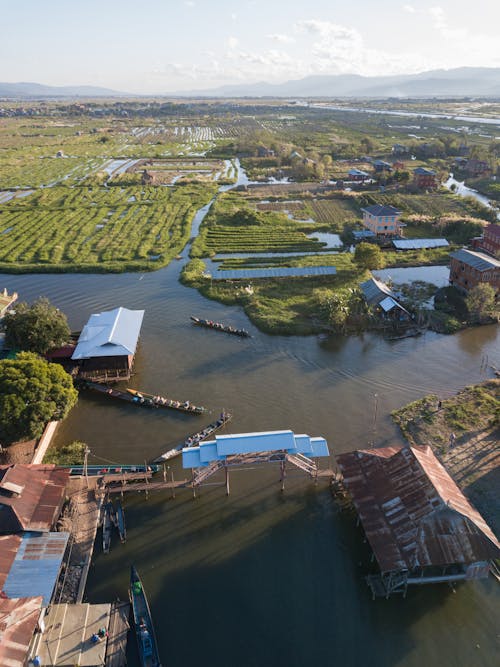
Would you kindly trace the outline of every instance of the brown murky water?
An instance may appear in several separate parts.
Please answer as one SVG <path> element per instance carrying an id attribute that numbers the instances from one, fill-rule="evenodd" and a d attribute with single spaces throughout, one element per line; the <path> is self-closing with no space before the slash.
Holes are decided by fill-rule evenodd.
<path id="1" fill-rule="evenodd" d="M 88 599 L 95 602 L 126 596 L 129 564 L 134 562 L 142 575 L 155 618 L 164 665 L 175 667 L 207 664 L 222 667 L 334 665 L 485 666 L 494 665 L 498 639 L 498 585 L 493 581 L 464 584 L 455 590 L 442 586 L 410 590 L 407 599 L 372 600 L 362 578 L 369 554 L 351 515 L 340 514 L 324 483 L 316 487 L 303 477 L 291 477 L 281 495 L 277 469 L 262 468 L 233 474 L 229 499 L 221 487 L 207 487 L 195 501 L 187 491 L 179 491 L 175 500 L 165 493 L 125 499 L 129 538 L 125 546 L 116 541 L 109 556 L 102 556 L 98 544 L 88 587 Z M 333 452 L 399 441 L 388 414 L 393 409 L 430 391 L 445 396 L 486 377 L 485 362 L 500 366 L 500 330 L 497 326 L 474 329 L 449 337 L 427 334 L 418 338 L 389 342 L 370 334 L 354 338 L 268 337 L 254 329 L 241 311 L 208 301 L 177 282 L 181 262 L 152 274 L 5 276 L 0 281 L 27 301 L 44 294 L 67 313 L 73 329 L 81 328 L 90 313 L 120 305 L 146 310 L 132 386 L 201 403 L 216 413 L 223 407 L 233 412 L 232 432 L 286 428 L 326 437 Z M 57 434 L 58 443 L 81 438 L 92 448 L 91 462 L 140 462 L 153 458 L 210 419 L 166 411 L 150 411 L 85 393 Z M 193 327 L 188 320 L 191 313 L 249 328 L 254 338 L 247 340 Z M 178 459 L 172 465 L 176 477 L 184 476 Z M 132 643 L 130 665 L 136 660 Z"/>

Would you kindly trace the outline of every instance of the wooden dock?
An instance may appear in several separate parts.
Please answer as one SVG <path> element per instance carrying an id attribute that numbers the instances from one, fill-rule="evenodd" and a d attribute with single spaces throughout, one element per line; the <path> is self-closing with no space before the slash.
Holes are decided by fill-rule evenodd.
<path id="1" fill-rule="evenodd" d="M 105 663 L 106 667 L 125 667 L 127 663 L 126 658 L 127 634 L 130 627 L 129 622 L 130 607 L 129 603 L 123 602 L 116 602 L 111 605 L 108 632 L 109 636 L 107 641 Z"/>

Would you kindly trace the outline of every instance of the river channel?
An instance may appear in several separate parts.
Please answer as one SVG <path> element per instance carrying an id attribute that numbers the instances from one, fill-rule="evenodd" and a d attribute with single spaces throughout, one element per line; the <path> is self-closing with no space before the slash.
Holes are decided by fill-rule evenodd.
<path id="1" fill-rule="evenodd" d="M 178 491 L 175 499 L 164 493 L 125 497 L 128 532 L 127 544 L 113 543 L 110 555 L 103 555 L 97 542 L 86 595 L 92 603 L 127 597 L 129 565 L 135 562 L 149 596 L 164 666 L 271 667 L 345 666 L 404 667 L 490 667 L 498 650 L 498 584 L 492 580 L 472 582 L 456 587 L 434 586 L 410 589 L 406 599 L 372 600 L 362 577 L 370 555 L 352 514 L 340 512 L 324 481 L 315 486 L 303 476 L 291 474 L 281 494 L 278 469 L 263 467 L 232 474 L 230 497 L 221 486 L 204 486 L 197 500 L 186 490 Z M 481 327 L 446 337 L 430 332 L 420 337 L 389 342 L 371 333 L 352 338 L 285 337 L 260 334 L 240 309 L 211 302 L 177 281 L 187 255 L 185 248 L 183 259 L 153 273 L 109 275 L 2 275 L 0 283 L 29 301 L 44 294 L 68 315 L 71 328 L 80 330 L 91 313 L 120 306 L 146 310 L 131 386 L 208 406 L 215 416 L 224 408 L 234 413 L 231 432 L 285 429 L 326 437 L 332 453 L 401 441 L 391 421 L 390 411 L 431 391 L 443 397 L 492 375 L 488 364 L 500 365 L 500 327 Z M 78 404 L 57 432 L 56 443 L 82 439 L 92 450 L 89 462 L 139 463 L 153 458 L 213 418 L 142 409 L 82 392 Z M 190 314 L 220 320 L 249 330 L 253 338 L 244 340 L 190 325 Z M 178 458 L 171 464 L 176 480 L 186 476 Z M 138 665 L 133 641 L 129 643 L 129 665 Z"/>

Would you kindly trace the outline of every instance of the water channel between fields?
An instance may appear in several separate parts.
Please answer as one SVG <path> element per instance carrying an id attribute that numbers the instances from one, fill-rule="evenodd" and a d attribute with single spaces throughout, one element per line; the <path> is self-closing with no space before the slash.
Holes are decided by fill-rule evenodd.
<path id="1" fill-rule="evenodd" d="M 123 546 L 115 539 L 110 555 L 102 555 L 98 540 L 86 595 L 93 603 L 126 598 L 130 562 L 136 564 L 150 598 L 164 666 L 187 667 L 204 664 L 224 667 L 341 665 L 349 667 L 491 666 L 496 660 L 498 585 L 492 581 L 467 583 L 454 591 L 444 586 L 410 589 L 407 599 L 372 600 L 362 578 L 369 556 L 353 516 L 339 512 L 324 482 L 316 487 L 303 477 L 289 476 L 285 493 L 280 494 L 277 468 L 262 468 L 232 474 L 231 497 L 220 487 L 205 487 L 197 501 L 186 491 L 179 491 L 174 501 L 166 494 L 125 497 L 129 541 Z M 181 260 L 153 273 L 110 275 L 3 275 L 0 283 L 29 301 L 44 294 L 67 314 L 72 328 L 80 330 L 91 312 L 122 306 L 146 310 L 132 386 L 205 405 L 216 415 L 223 407 L 234 412 L 231 432 L 287 428 L 327 438 L 332 452 L 401 442 L 389 416 L 390 411 L 429 392 L 447 397 L 462 387 L 486 378 L 485 362 L 500 367 L 500 330 L 493 326 L 467 330 L 448 337 L 428 332 L 421 337 L 389 342 L 372 334 L 348 338 L 284 337 L 261 334 L 239 309 L 212 302 L 177 281 L 188 252 L 186 247 Z M 156 456 L 210 420 L 213 415 L 196 417 L 168 411 L 150 411 L 85 393 L 56 435 L 56 444 L 78 439 L 87 442 L 93 453 L 88 462 L 140 463 Z M 190 314 L 217 320 L 248 329 L 254 337 L 245 340 L 190 325 Z M 199 211 L 192 226 L 194 236 L 209 205 Z M 185 476 L 178 459 L 171 464 L 176 480 Z M 128 665 L 138 665 L 132 638 Z"/>

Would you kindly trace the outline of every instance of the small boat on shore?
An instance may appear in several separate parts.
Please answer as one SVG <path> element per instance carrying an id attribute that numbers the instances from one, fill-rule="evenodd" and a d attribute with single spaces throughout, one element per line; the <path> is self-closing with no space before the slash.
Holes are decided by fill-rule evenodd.
<path id="1" fill-rule="evenodd" d="M 113 522 L 113 518 L 115 514 L 114 508 L 112 502 L 108 501 L 104 507 L 103 524 L 102 528 L 103 532 L 103 551 L 105 554 L 109 553 L 111 544 L 111 538 Z"/>
<path id="2" fill-rule="evenodd" d="M 140 662 L 142 667 L 161 667 L 154 628 L 151 614 L 147 599 L 141 581 L 136 569 L 133 565 L 131 566 L 129 594 L 132 610 Z"/>
<path id="3" fill-rule="evenodd" d="M 235 335 L 242 337 L 251 337 L 249 333 L 243 329 L 237 329 L 231 326 L 209 320 L 204 319 L 190 316 L 190 318 L 194 324 L 202 327 L 214 329 L 218 331 Z"/>
<path id="4" fill-rule="evenodd" d="M 167 408 L 193 414 L 200 414 L 206 411 L 204 407 L 191 404 L 190 401 L 180 401 L 139 391 L 135 389 L 127 388 L 125 392 L 103 384 L 87 381 L 82 383 L 82 387 L 96 392 L 140 406 L 155 408 Z"/>
<path id="5" fill-rule="evenodd" d="M 154 460 L 154 463 L 161 463 L 177 456 L 181 453 L 183 448 L 195 446 L 210 436 L 216 431 L 220 429 L 232 419 L 232 414 L 227 412 L 222 412 L 218 420 L 213 422 L 200 431 L 188 437 L 183 441 Z"/>
<path id="6" fill-rule="evenodd" d="M 123 508 L 121 502 L 118 500 L 116 503 L 116 516 L 117 526 L 121 542 L 124 543 L 126 540 L 126 531 L 125 516 Z"/>

